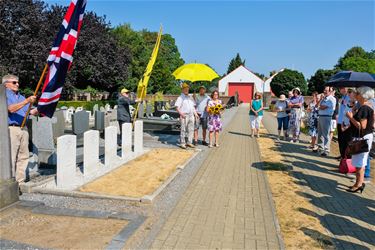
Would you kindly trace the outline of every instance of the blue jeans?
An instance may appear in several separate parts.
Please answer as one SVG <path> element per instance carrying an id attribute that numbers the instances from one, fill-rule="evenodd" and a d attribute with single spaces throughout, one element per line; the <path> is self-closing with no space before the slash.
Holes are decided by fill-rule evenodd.
<path id="1" fill-rule="evenodd" d="M 365 165 L 365 170 L 364 177 L 366 178 L 370 178 L 370 162 L 371 158 L 369 155 L 368 159 L 366 167 Z"/>
<path id="2" fill-rule="evenodd" d="M 281 131 L 282 127 L 285 133 L 288 129 L 288 125 L 289 119 L 287 118 L 289 118 L 287 115 L 286 117 L 278 118 L 277 117 L 278 125 L 278 130 Z"/>

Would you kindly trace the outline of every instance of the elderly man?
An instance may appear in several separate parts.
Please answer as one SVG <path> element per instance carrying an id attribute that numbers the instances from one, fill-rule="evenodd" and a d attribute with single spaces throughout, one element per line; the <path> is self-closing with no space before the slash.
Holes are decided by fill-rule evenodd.
<path id="1" fill-rule="evenodd" d="M 324 92 L 324 98 L 320 100 L 319 105 L 319 109 L 318 113 L 319 117 L 318 120 L 318 138 L 321 142 L 320 147 L 322 151 L 321 155 L 324 156 L 328 156 L 328 155 L 330 151 L 330 142 L 331 144 L 330 135 L 331 121 L 336 105 L 336 100 L 334 96 L 332 95 L 333 91 L 332 87 L 325 87 Z"/>
<path id="2" fill-rule="evenodd" d="M 120 128 L 121 133 L 122 131 L 122 124 L 125 123 L 131 123 L 130 105 L 132 105 L 137 104 L 135 103 L 140 101 L 137 98 L 135 101 L 130 99 L 129 95 L 130 91 L 128 89 L 124 88 L 123 88 L 120 93 L 120 95 L 117 101 L 118 106 L 117 113 L 117 118 Z"/>
<path id="3" fill-rule="evenodd" d="M 209 100 L 211 99 L 206 93 L 206 89 L 204 86 L 200 86 L 199 91 L 199 95 L 195 97 L 196 107 L 197 113 L 200 119 L 196 119 L 195 123 L 194 140 L 194 145 L 198 145 L 198 131 L 200 126 L 202 126 L 202 145 L 207 146 L 209 145 L 206 141 L 206 136 L 208 121 L 207 105 Z"/>
<path id="4" fill-rule="evenodd" d="M 14 75 L 5 75 L 2 79 L 2 84 L 4 84 L 6 88 L 7 103 L 8 109 L 8 123 L 10 135 L 11 148 L 12 170 L 13 175 L 19 183 L 24 182 L 26 178 L 26 169 L 28 164 L 29 158 L 29 151 L 28 146 L 29 136 L 27 130 L 21 128 L 22 123 L 28 109 L 28 106 L 36 101 L 36 96 L 31 96 L 26 98 L 19 93 L 19 78 Z M 32 109 L 29 114 L 36 115 L 37 113 L 37 109 Z"/>
<path id="5" fill-rule="evenodd" d="M 195 119 L 199 119 L 198 115 L 195 108 L 195 103 L 193 99 L 189 95 L 189 85 L 186 83 L 182 83 L 182 91 L 181 95 L 177 99 L 175 105 L 180 116 L 181 129 L 180 140 L 180 148 L 186 149 L 187 146 L 192 148 L 196 147 L 192 143 L 193 138 L 194 128 Z M 188 138 L 188 142 L 186 144 L 186 137 Z"/>

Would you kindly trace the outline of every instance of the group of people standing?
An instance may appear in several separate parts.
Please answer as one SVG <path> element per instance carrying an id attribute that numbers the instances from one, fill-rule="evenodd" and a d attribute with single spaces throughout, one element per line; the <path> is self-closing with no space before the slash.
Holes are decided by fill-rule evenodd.
<path id="1" fill-rule="evenodd" d="M 304 116 L 304 98 L 301 94 L 301 90 L 299 88 L 295 88 L 288 93 L 288 98 L 282 94 L 279 99 L 275 104 L 275 111 L 277 112 L 278 130 L 278 140 L 283 139 L 281 135 L 283 131 L 285 141 L 286 140 L 290 139 L 291 142 L 299 142 L 300 131 L 301 125 L 301 121 Z"/>
<path id="2" fill-rule="evenodd" d="M 330 87 L 326 87 L 323 94 L 313 93 L 313 99 L 309 105 L 309 133 L 312 139 L 311 147 L 316 153 L 319 149 L 316 139 L 322 137 L 323 144 L 319 147 L 324 149 L 322 155 L 325 156 L 329 154 L 330 144 L 335 130 L 337 129 L 338 140 L 340 155 L 336 158 L 341 161 L 342 159 L 351 158 L 351 163 L 356 169 L 356 183 L 346 191 L 352 192 L 363 191 L 365 187 L 365 182 L 369 181 L 370 177 L 370 162 L 369 151 L 371 150 L 374 135 L 373 134 L 375 126 L 374 119 L 375 102 L 374 95 L 374 89 L 367 87 L 360 87 L 355 90 L 344 87 L 338 88 L 341 96 L 339 100 L 335 95 L 335 90 Z M 362 139 L 366 141 L 368 148 L 367 152 L 357 153 L 359 154 L 348 155 L 348 144 L 352 141 L 360 140 Z"/>
<path id="3" fill-rule="evenodd" d="M 182 83 L 182 92 L 176 101 L 175 106 L 180 116 L 181 129 L 180 138 L 180 148 L 186 149 L 187 147 L 194 148 L 198 145 L 198 132 L 200 127 L 202 127 L 202 145 L 210 147 L 219 147 L 219 133 L 222 129 L 221 112 L 212 112 L 211 106 L 212 107 L 219 105 L 223 105 L 221 100 L 219 98 L 219 92 L 215 89 L 209 97 L 206 93 L 206 89 L 204 86 L 200 86 L 198 95 L 190 96 L 189 93 L 189 85 L 186 83 Z M 206 141 L 207 133 L 207 129 L 209 132 L 209 142 Z"/>
<path id="4" fill-rule="evenodd" d="M 291 142 L 298 142 L 299 138 L 302 119 L 307 115 L 308 132 L 311 137 L 311 143 L 309 147 L 313 152 L 320 153 L 321 156 L 326 157 L 330 154 L 330 146 L 335 131 L 337 131 L 340 154 L 336 159 L 340 161 L 349 157 L 352 159 L 351 163 L 357 170 L 355 184 L 346 191 L 352 192 L 363 191 L 365 186 L 366 178 L 370 178 L 370 163 L 369 152 L 372 146 L 374 129 L 374 114 L 375 106 L 374 89 L 367 87 L 360 87 L 355 90 L 344 87 L 339 88 L 340 96 L 340 100 L 336 95 L 334 88 L 326 86 L 323 93 L 312 92 L 312 100 L 307 106 L 307 114 L 304 109 L 304 99 L 299 88 L 295 88 L 290 92 L 288 99 L 282 94 L 274 106 L 277 113 L 279 141 L 281 138 L 281 133 L 283 129 L 285 139 L 291 138 Z M 348 156 L 348 144 L 352 141 L 364 139 L 368 146 L 368 151 Z M 256 106 L 252 104 L 252 107 Z"/>

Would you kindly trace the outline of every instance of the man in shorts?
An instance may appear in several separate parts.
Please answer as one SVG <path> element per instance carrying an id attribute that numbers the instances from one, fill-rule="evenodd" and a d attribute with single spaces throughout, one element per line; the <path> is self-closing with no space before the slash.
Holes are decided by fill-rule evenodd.
<path id="1" fill-rule="evenodd" d="M 210 98 L 206 93 L 206 89 L 204 86 L 200 86 L 199 90 L 199 94 L 195 98 L 197 114 L 198 114 L 199 118 L 195 120 L 194 141 L 194 145 L 198 145 L 198 131 L 200 126 L 202 126 L 202 145 L 207 146 L 208 144 L 206 141 L 207 124 L 208 122 L 207 104 L 210 99 Z"/>

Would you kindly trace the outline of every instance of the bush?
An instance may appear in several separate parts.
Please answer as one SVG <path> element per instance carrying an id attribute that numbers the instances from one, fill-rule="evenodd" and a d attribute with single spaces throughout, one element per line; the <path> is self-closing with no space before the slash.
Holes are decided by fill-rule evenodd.
<path id="1" fill-rule="evenodd" d="M 85 110 L 92 111 L 95 104 L 98 104 L 99 108 L 101 106 L 105 107 L 104 106 L 107 104 L 111 105 L 112 107 L 117 104 L 117 101 L 115 100 L 102 100 L 98 101 L 59 101 L 59 102 L 57 106 L 59 108 L 63 107 L 62 106 L 78 108 L 76 107 L 83 107 Z"/>

